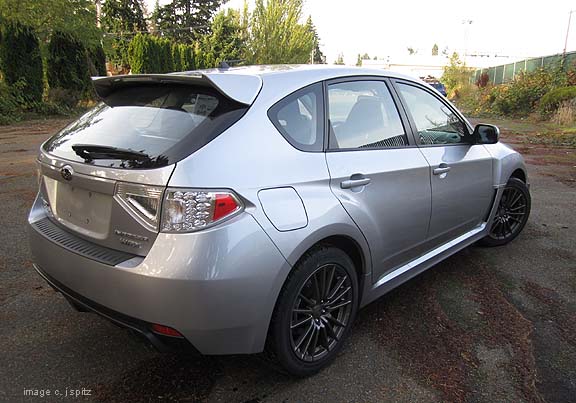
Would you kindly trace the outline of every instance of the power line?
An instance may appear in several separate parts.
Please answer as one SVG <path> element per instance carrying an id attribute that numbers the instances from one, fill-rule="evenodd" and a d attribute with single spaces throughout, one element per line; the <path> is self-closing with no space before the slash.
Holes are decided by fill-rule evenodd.
<path id="1" fill-rule="evenodd" d="M 194 26 L 175 28 L 157 29 L 153 30 L 131 31 L 121 32 L 123 31 L 117 32 L 104 32 L 103 35 L 106 36 L 124 36 L 135 35 L 141 33 L 162 33 L 180 31 L 191 31 L 196 30 L 202 28 L 209 28 L 211 25 L 198 25 Z"/>

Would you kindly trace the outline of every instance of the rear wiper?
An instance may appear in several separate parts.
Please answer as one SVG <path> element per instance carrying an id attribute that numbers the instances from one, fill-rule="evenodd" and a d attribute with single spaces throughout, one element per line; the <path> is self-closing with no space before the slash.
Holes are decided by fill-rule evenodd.
<path id="1" fill-rule="evenodd" d="M 135 161 L 149 160 L 151 159 L 149 155 L 145 153 L 128 149 L 127 149 L 97 145 L 77 144 L 71 147 L 77 155 L 86 160 L 107 159 L 136 160 Z"/>

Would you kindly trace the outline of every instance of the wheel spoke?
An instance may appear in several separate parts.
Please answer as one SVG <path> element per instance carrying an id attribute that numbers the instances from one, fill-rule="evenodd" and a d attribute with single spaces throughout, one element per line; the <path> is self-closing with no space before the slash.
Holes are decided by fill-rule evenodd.
<path id="1" fill-rule="evenodd" d="M 513 207 L 523 196 L 521 192 L 516 192 L 518 193 L 517 197 L 513 199 L 513 200 L 509 205 L 509 207 Z"/>
<path id="2" fill-rule="evenodd" d="M 331 338 L 337 341 L 338 341 L 338 337 L 334 330 L 332 326 L 329 322 L 326 322 L 325 325 L 327 333 Z"/>
<path id="3" fill-rule="evenodd" d="M 522 222 L 521 220 L 515 217 L 509 217 L 509 220 L 513 221 L 519 224 Z"/>
<path id="4" fill-rule="evenodd" d="M 336 269 L 337 268 L 333 265 L 332 264 L 331 269 L 329 275 L 326 282 L 325 293 L 324 291 L 323 298 L 325 299 L 327 298 L 330 291 L 330 287 L 332 283 L 334 274 Z"/>
<path id="5" fill-rule="evenodd" d="M 327 318 L 326 319 L 333 324 L 340 327 L 345 327 L 346 325 L 337 319 L 330 315 L 325 317 Z"/>
<path id="6" fill-rule="evenodd" d="M 311 320 L 312 320 L 312 316 L 310 316 L 300 321 L 295 324 L 291 325 L 291 329 L 293 329 L 299 327 L 304 324 Z"/>
<path id="7" fill-rule="evenodd" d="M 330 294 L 327 298 L 327 300 L 332 300 L 334 296 L 336 293 L 344 283 L 346 281 L 346 277 L 344 275 L 338 282 L 336 286 L 335 286 L 333 290 L 331 290 Z"/>
<path id="8" fill-rule="evenodd" d="M 353 301 L 347 300 L 349 301 L 345 301 L 335 306 L 328 307 L 327 310 L 330 312 L 332 312 L 338 309 L 351 303 Z"/>
<path id="9" fill-rule="evenodd" d="M 310 356 L 314 357 L 314 353 L 316 348 L 318 336 L 318 331 L 316 327 L 314 326 L 313 330 L 305 346 L 302 351 L 303 358 L 307 351 L 308 352 Z M 312 345 L 312 351 L 311 354 L 309 350 Z"/>
<path id="10" fill-rule="evenodd" d="M 301 346 L 303 342 L 314 328 L 314 323 L 312 322 L 304 334 L 303 334 L 295 345 L 295 349 L 298 350 L 300 346 Z"/>
<path id="11" fill-rule="evenodd" d="M 515 208 L 510 208 L 509 211 L 516 211 L 522 208 L 525 208 L 526 206 L 527 205 L 523 204 L 522 205 L 514 207 Z"/>
<path id="12" fill-rule="evenodd" d="M 314 302 L 305 296 L 304 296 L 302 292 L 299 295 L 299 296 L 308 306 L 309 307 L 313 307 L 315 305 Z"/>
<path id="13" fill-rule="evenodd" d="M 312 315 L 312 313 L 313 313 L 311 309 L 294 309 L 293 312 L 296 313 Z"/>
<path id="14" fill-rule="evenodd" d="M 350 290 L 351 290 L 351 287 L 347 287 L 336 297 L 332 298 L 328 304 L 328 306 L 329 306 L 337 302 Z"/>
<path id="15" fill-rule="evenodd" d="M 322 327 L 320 330 L 321 336 L 322 336 L 321 341 L 321 345 L 327 350 L 325 351 L 330 351 L 330 341 L 328 336 L 327 329 L 326 327 Z"/>
<path id="16" fill-rule="evenodd" d="M 321 298 L 320 287 L 318 283 L 318 273 L 315 273 L 313 276 L 314 293 L 314 297 L 316 301 L 316 303 L 320 302 Z"/>

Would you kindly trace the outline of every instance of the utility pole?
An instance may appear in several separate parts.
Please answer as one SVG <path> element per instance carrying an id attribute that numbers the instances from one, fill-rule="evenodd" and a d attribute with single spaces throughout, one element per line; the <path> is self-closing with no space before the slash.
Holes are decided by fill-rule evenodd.
<path id="1" fill-rule="evenodd" d="M 99 29 L 101 26 L 101 0 L 95 0 L 96 12 L 96 24 Z"/>
<path id="2" fill-rule="evenodd" d="M 568 40 L 570 27 L 571 23 L 571 16 L 574 11 L 576 11 L 576 10 L 571 10 L 569 13 L 569 17 L 566 35 L 565 40 L 564 48 L 563 52 L 562 63 L 563 65 L 565 60 L 566 55 L 567 47 Z"/>
<path id="3" fill-rule="evenodd" d="M 468 38 L 470 26 L 473 22 L 473 20 L 467 19 L 468 20 L 463 20 L 462 23 L 465 27 L 464 38 L 464 51 L 463 60 L 466 65 L 467 58 L 468 48 Z"/>

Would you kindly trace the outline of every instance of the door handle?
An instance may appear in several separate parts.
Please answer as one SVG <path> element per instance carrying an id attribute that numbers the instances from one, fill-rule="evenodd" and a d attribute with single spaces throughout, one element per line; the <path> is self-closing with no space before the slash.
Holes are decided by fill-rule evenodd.
<path id="1" fill-rule="evenodd" d="M 340 187 L 343 189 L 348 189 L 367 185 L 371 182 L 371 178 L 363 178 L 359 179 L 354 179 L 346 180 L 341 182 Z"/>
<path id="2" fill-rule="evenodd" d="M 449 172 L 451 169 L 452 168 L 446 165 L 447 164 L 442 163 L 439 167 L 434 169 L 433 172 L 434 175 L 440 175 Z"/>

